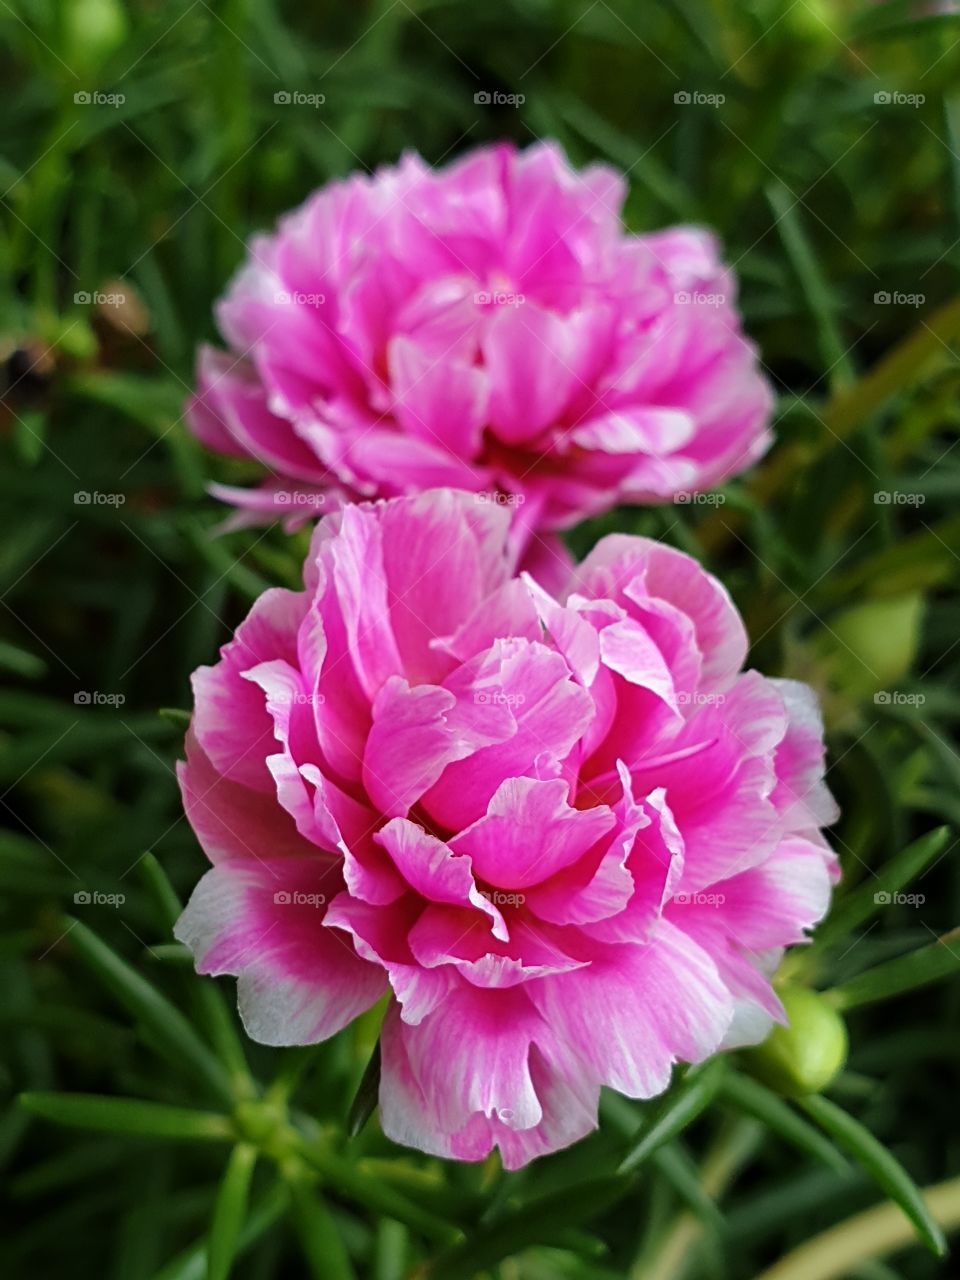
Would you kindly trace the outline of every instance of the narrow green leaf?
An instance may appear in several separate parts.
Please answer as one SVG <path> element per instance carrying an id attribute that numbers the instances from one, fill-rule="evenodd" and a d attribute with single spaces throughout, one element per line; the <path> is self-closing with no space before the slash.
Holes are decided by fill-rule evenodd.
<path id="1" fill-rule="evenodd" d="M 191 986 L 190 994 L 197 1019 L 205 1031 L 211 1044 L 230 1076 L 234 1092 L 241 1097 L 251 1097 L 256 1091 L 247 1063 L 245 1051 L 229 1009 L 214 979 L 202 979 Z M 157 906 L 163 929 L 172 930 L 182 911 L 182 905 L 163 867 L 153 854 L 148 851 L 140 861 L 140 871 Z M 171 959 L 184 952 L 187 963 L 193 963 L 189 950 L 175 943 L 152 948 L 153 954 L 163 959 Z"/>
<path id="2" fill-rule="evenodd" d="M 776 225 L 814 321 L 819 339 L 821 357 L 828 370 L 830 382 L 835 388 L 849 385 L 855 380 L 855 371 L 835 320 L 834 305 L 828 287 L 804 232 L 796 208 L 797 202 L 781 184 L 771 184 L 766 191 L 767 198 L 776 219 Z"/>
<path id="3" fill-rule="evenodd" d="M 458 1227 L 423 1209 L 405 1196 L 364 1173 L 353 1164 L 318 1144 L 304 1143 L 297 1153 L 319 1173 L 324 1184 L 330 1186 L 341 1196 L 376 1212 L 393 1218 L 413 1228 L 426 1238 L 448 1243 L 461 1239 L 462 1233 Z"/>
<path id="4" fill-rule="evenodd" d="M 141 858 L 138 865 L 139 872 L 156 906 L 160 925 L 164 932 L 171 930 L 182 912 L 182 905 L 165 871 L 153 853 L 148 851 Z"/>
<path id="5" fill-rule="evenodd" d="M 230 1083 L 223 1068 L 180 1012 L 162 995 L 84 925 L 74 922 L 68 936 L 78 953 L 116 998 L 152 1033 L 167 1059 L 177 1066 L 188 1070 L 208 1087 L 214 1095 L 228 1102 L 232 1102 Z"/>
<path id="6" fill-rule="evenodd" d="M 250 1184 L 257 1157 L 256 1148 L 246 1143 L 237 1143 L 230 1155 L 216 1199 L 207 1242 L 207 1280 L 228 1280 L 233 1267 L 247 1210 Z"/>
<path id="7" fill-rule="evenodd" d="M 403 1280 L 408 1271 L 409 1235 L 404 1226 L 389 1219 L 380 1219 L 376 1227 L 372 1265 L 372 1280 Z"/>
<path id="8" fill-rule="evenodd" d="M 374 1112 L 378 1103 L 381 1069 L 381 1047 L 378 1039 L 364 1072 L 348 1114 L 347 1128 L 348 1136 L 352 1138 L 358 1135 Z"/>
<path id="9" fill-rule="evenodd" d="M 292 1183 L 291 1215 L 310 1274 L 316 1280 L 356 1280 L 356 1274 L 332 1214 L 323 1197 L 303 1180 L 299 1179 Z"/>
<path id="10" fill-rule="evenodd" d="M 960 928 L 956 928 L 931 944 L 872 968 L 826 993 L 827 998 L 840 1009 L 847 1009 L 885 999 L 933 982 L 960 971 Z"/>
<path id="11" fill-rule="evenodd" d="M 286 1186 L 278 1181 L 253 1208 L 243 1227 L 237 1252 L 241 1255 L 267 1232 L 281 1217 L 288 1205 L 288 1194 Z M 168 1263 L 154 1276 L 154 1280 L 206 1280 L 206 1239 L 204 1238 L 191 1246 Z"/>
<path id="12" fill-rule="evenodd" d="M 715 1202 L 703 1187 L 698 1167 L 676 1143 L 663 1146 L 652 1155 L 651 1161 L 657 1172 L 668 1184 L 682 1201 L 716 1234 L 723 1233 L 724 1219 Z"/>
<path id="13" fill-rule="evenodd" d="M 632 1178 L 612 1175 L 569 1187 L 518 1207 L 490 1222 L 464 1242 L 439 1255 L 430 1269 L 430 1280 L 472 1280 L 478 1271 L 489 1270 L 504 1259 L 533 1245 L 558 1243 L 575 1226 L 604 1212 L 625 1195 L 632 1184 Z"/>
<path id="14" fill-rule="evenodd" d="M 729 1073 L 720 1086 L 720 1096 L 742 1112 L 761 1122 L 768 1129 L 798 1149 L 818 1160 L 829 1168 L 840 1173 L 849 1171 L 850 1165 L 837 1149 L 818 1129 L 811 1125 L 788 1104 L 760 1082 L 738 1073 Z"/>
<path id="15" fill-rule="evenodd" d="M 933 830 L 916 840 L 888 861 L 869 881 L 843 897 L 831 912 L 828 918 L 815 934 L 814 946 L 826 946 L 847 939 L 852 932 L 880 909 L 895 894 L 912 881 L 944 851 L 950 836 L 950 829 L 944 826 Z"/>
<path id="16" fill-rule="evenodd" d="M 661 1146 L 678 1135 L 701 1114 L 715 1097 L 726 1069 L 725 1061 L 718 1057 L 699 1070 L 688 1075 L 676 1089 L 671 1091 L 662 1102 L 652 1122 L 631 1146 L 618 1167 L 618 1173 L 623 1174 L 633 1171 Z"/>
<path id="17" fill-rule="evenodd" d="M 233 1131 L 229 1117 L 215 1113 L 129 1098 L 119 1098 L 88 1094 L 34 1092 L 21 1094 L 19 1099 L 23 1108 L 30 1113 L 63 1125 L 128 1136 L 196 1140 L 224 1140 L 230 1138 Z"/>
<path id="18" fill-rule="evenodd" d="M 944 1257 L 947 1247 L 943 1232 L 929 1211 L 921 1193 L 907 1172 L 889 1151 L 862 1125 L 841 1108 L 822 1096 L 813 1096 L 802 1100 L 799 1105 L 859 1163 L 891 1200 L 895 1201 L 915 1226 L 919 1238 L 936 1257 Z"/>
<path id="19" fill-rule="evenodd" d="M 172 724 L 185 731 L 189 726 L 191 717 L 191 713 L 185 709 L 166 707 L 160 707 L 157 713 L 160 717 Z"/>

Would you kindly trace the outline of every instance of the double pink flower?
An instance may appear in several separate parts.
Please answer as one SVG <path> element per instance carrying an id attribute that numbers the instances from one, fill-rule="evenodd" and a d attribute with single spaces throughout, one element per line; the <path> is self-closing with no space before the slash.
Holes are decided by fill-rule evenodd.
<path id="1" fill-rule="evenodd" d="M 759 1040 L 782 1011 L 769 979 L 784 946 L 800 941 L 825 912 L 837 865 L 819 830 L 836 816 L 823 776 L 822 730 L 813 694 L 803 685 L 742 671 L 747 645 L 742 623 L 724 588 L 686 555 L 645 539 L 615 535 L 602 540 L 556 596 L 508 567 L 509 512 L 468 493 L 436 492 L 348 508 L 318 524 L 302 591 L 270 590 L 259 599 L 215 664 L 194 675 L 195 710 L 181 782 L 187 815 L 212 863 L 176 929 L 204 973 L 238 974 L 241 1013 L 251 1037 L 279 1046 L 327 1039 L 386 994 L 380 1116 L 390 1138 L 440 1155 L 479 1160 L 497 1145 L 508 1168 L 577 1140 L 595 1125 L 601 1085 L 646 1098 L 664 1089 L 676 1061 L 697 1062 L 721 1048 Z M 463 169 L 480 184 L 489 156 Z"/>
<path id="2" fill-rule="evenodd" d="M 348 499 L 395 496 L 440 486 L 511 496 L 517 545 L 625 502 L 664 502 L 679 493 L 711 487 L 750 466 L 768 448 L 772 396 L 736 314 L 734 281 L 708 232 L 681 227 L 644 235 L 628 234 L 620 218 L 625 179 L 605 165 L 575 173 L 554 144 L 517 151 L 508 144 L 482 148 L 440 171 L 409 154 L 397 166 L 331 183 L 251 243 L 248 257 L 217 312 L 230 351 L 203 350 L 190 420 L 197 435 L 215 451 L 258 460 L 269 474 L 258 490 L 218 487 L 219 496 L 260 514 L 308 517 Z"/>

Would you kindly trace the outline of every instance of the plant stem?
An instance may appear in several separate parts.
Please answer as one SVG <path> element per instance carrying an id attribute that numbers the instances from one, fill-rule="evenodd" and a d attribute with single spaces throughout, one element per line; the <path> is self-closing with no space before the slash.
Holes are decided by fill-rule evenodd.
<path id="1" fill-rule="evenodd" d="M 723 1133 L 707 1154 L 702 1165 L 701 1184 L 703 1190 L 713 1201 L 723 1194 L 755 1149 L 763 1133 L 763 1127 L 754 1121 L 740 1119 Z M 651 1260 L 638 1259 L 629 1273 L 629 1280 L 679 1280 L 685 1269 L 690 1251 L 704 1232 L 704 1222 L 690 1211 L 678 1215 L 658 1251 Z"/>
<path id="2" fill-rule="evenodd" d="M 800 1246 L 758 1276 L 755 1280 L 839 1280 L 858 1264 L 885 1256 L 914 1244 L 916 1240 L 914 1227 L 895 1203 L 885 1202 L 841 1223 Z M 923 1195 L 930 1211 L 945 1232 L 960 1229 L 960 1176 L 925 1189 Z"/>

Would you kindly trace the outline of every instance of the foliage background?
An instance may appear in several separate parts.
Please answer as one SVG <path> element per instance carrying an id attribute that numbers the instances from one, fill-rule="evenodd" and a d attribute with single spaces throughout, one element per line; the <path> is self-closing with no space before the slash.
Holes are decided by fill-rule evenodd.
<path id="1" fill-rule="evenodd" d="M 728 582 L 749 624 L 756 666 L 812 680 L 824 694 L 847 892 L 865 883 L 868 914 L 851 912 L 805 961 L 802 978 L 828 989 L 932 942 L 957 922 L 960 888 L 952 836 L 938 843 L 908 890 L 924 900 L 873 907 L 868 885 L 917 836 L 958 819 L 960 487 L 957 265 L 960 261 L 960 20 L 947 5 L 816 0 L 514 0 L 486 6 L 459 0 L 387 0 L 303 6 L 271 0 L 3 0 L 0 140 L 0 493 L 0 813 L 8 829 L 0 838 L 1 1273 L 8 1276 L 183 1280 L 205 1275 L 205 1241 L 212 1235 L 211 1275 L 249 1276 L 401 1277 L 433 1258 L 429 1275 L 497 1274 L 504 1280 L 749 1277 L 882 1196 L 859 1162 L 827 1167 L 808 1130 L 791 1134 L 780 1111 L 752 1120 L 725 1090 L 629 1178 L 613 1173 L 652 1108 L 611 1100 L 595 1137 L 519 1175 L 429 1161 L 389 1147 L 372 1121 L 348 1142 L 343 1123 L 377 1033 L 369 1021 L 304 1056 L 243 1046 L 258 1082 L 287 1073 L 267 1103 L 247 1101 L 225 1191 L 221 1182 L 229 1144 L 177 1140 L 176 1113 L 71 1116 L 98 1131 L 57 1127 L 15 1101 L 20 1091 L 114 1095 L 219 1111 L 218 1078 L 196 1045 L 213 1043 L 241 1094 L 229 985 L 195 980 L 169 939 L 170 903 L 148 849 L 185 896 L 203 867 L 171 777 L 183 724 L 157 708 L 189 706 L 188 681 L 269 582 L 296 584 L 302 545 L 275 528 L 210 537 L 222 515 L 204 485 L 247 473 L 197 449 L 180 419 L 197 342 L 213 336 L 211 305 L 242 256 L 244 239 L 331 177 L 394 159 L 409 146 L 437 163 L 485 139 L 558 137 L 578 163 L 601 157 L 628 170 L 632 227 L 696 220 L 717 228 L 740 278 L 745 319 L 780 395 L 776 449 L 750 479 L 727 488 L 724 503 L 622 512 L 574 537 L 580 550 L 607 527 L 646 532 L 691 550 Z M 872 977 L 849 1014 L 851 1060 L 830 1094 L 925 1185 L 956 1175 L 957 943 L 950 939 L 914 964 Z M 950 1267 L 913 1244 L 891 1264 L 867 1260 L 876 1233 L 860 1229 L 849 1275 L 872 1280 L 950 1275 Z M 291 1156 L 278 1137 L 283 1096 L 292 1089 L 309 1157 Z M 471 1233 L 467 1251 L 429 1239 L 417 1209 Z M 188 1020 L 181 1026 L 130 973 L 152 983 Z M 275 93 L 324 94 L 322 107 L 277 103 Z M 478 104 L 477 93 L 524 94 L 521 106 Z M 122 308 L 76 301 L 94 292 L 127 294 Z M 827 1274 L 801 1256 L 789 1280 Z M 124 896 L 121 905 L 74 900 L 82 893 Z M 122 105 L 76 100 L 94 93 L 124 95 Z M 720 104 L 677 101 L 681 94 L 723 95 Z M 77 501 L 77 493 L 122 495 L 123 502 Z"/>

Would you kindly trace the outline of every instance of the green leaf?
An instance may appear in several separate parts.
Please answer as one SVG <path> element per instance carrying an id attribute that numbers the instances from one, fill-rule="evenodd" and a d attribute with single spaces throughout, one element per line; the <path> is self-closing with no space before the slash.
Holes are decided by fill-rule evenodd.
<path id="1" fill-rule="evenodd" d="M 936 942 L 877 966 L 834 988 L 825 994 L 839 1009 L 847 1009 L 885 999 L 939 980 L 960 970 L 960 927 L 939 938 Z"/>
<path id="2" fill-rule="evenodd" d="M 668 1144 L 657 1150 L 650 1159 L 658 1173 L 670 1186 L 681 1200 L 716 1234 L 723 1233 L 725 1219 L 714 1201 L 704 1188 L 698 1167 L 677 1144 Z"/>
<path id="3" fill-rule="evenodd" d="M 202 978 L 191 986 L 190 994 L 197 1020 L 205 1030 L 211 1044 L 230 1075 L 233 1090 L 239 1097 L 250 1098 L 256 1091 L 247 1063 L 244 1047 L 237 1033 L 233 1017 L 214 979 Z M 163 867 L 152 853 L 148 851 L 140 861 L 140 871 L 157 906 L 162 926 L 166 930 L 172 930 L 182 911 L 182 905 Z M 152 948 L 153 954 L 169 960 L 174 957 L 174 947 L 186 954 L 187 962 L 192 964 L 192 957 L 188 949 L 171 943 L 169 948 L 162 946 Z"/>
<path id="4" fill-rule="evenodd" d="M 618 1173 L 624 1174 L 635 1170 L 657 1149 L 677 1136 L 702 1113 L 715 1097 L 726 1069 L 725 1061 L 718 1057 L 699 1070 L 688 1074 L 678 1087 L 665 1097 L 650 1125 L 631 1146 L 618 1167 Z"/>
<path id="5" fill-rule="evenodd" d="M 423 1209 L 405 1196 L 372 1177 L 368 1176 L 355 1165 L 319 1144 L 304 1142 L 296 1151 L 321 1177 L 322 1182 L 335 1190 L 341 1196 L 406 1224 L 428 1239 L 449 1243 L 462 1237 L 462 1233 L 458 1227 Z"/>
<path id="6" fill-rule="evenodd" d="M 216 1199 L 207 1244 L 207 1280 L 227 1280 L 232 1270 L 247 1210 L 250 1184 L 257 1157 L 256 1148 L 246 1143 L 237 1143 L 231 1154 Z"/>
<path id="7" fill-rule="evenodd" d="M 229 1103 L 233 1100 L 230 1083 L 223 1068 L 180 1012 L 149 983 L 142 978 L 123 960 L 84 925 L 74 921 L 70 929 L 69 939 L 81 957 L 119 1001 L 153 1036 L 170 1062 L 189 1071 L 206 1085 L 214 1095 Z"/>
<path id="8" fill-rule="evenodd" d="M 842 387 L 854 382 L 855 372 L 835 320 L 833 301 L 814 254 L 804 233 L 796 208 L 799 202 L 780 184 L 771 184 L 766 191 L 768 201 L 775 216 L 777 228 L 812 315 L 818 333 L 821 357 L 828 370 L 832 385 Z"/>
<path id="9" fill-rule="evenodd" d="M 288 1205 L 288 1191 L 283 1183 L 277 1182 L 253 1208 L 243 1226 L 237 1252 L 240 1256 L 254 1243 L 264 1236 L 282 1216 Z M 168 1263 L 155 1275 L 154 1280 L 206 1280 L 206 1255 L 207 1243 L 205 1238 L 197 1242 Z"/>
<path id="10" fill-rule="evenodd" d="M 842 1173 L 849 1171 L 850 1166 L 834 1145 L 776 1094 L 761 1083 L 739 1073 L 729 1073 L 721 1083 L 719 1095 L 742 1112 L 761 1122 L 765 1127 L 798 1149 L 818 1160 L 832 1170 Z"/>
<path id="11" fill-rule="evenodd" d="M 914 1225 L 921 1240 L 932 1253 L 939 1257 L 945 1256 L 947 1247 L 943 1232 L 929 1211 L 918 1188 L 899 1162 L 866 1128 L 842 1109 L 822 1096 L 813 1096 L 798 1102 L 800 1106 L 856 1160 L 890 1198 L 897 1203 Z"/>
<path id="12" fill-rule="evenodd" d="M 291 1215 L 310 1274 L 317 1280 L 356 1280 L 356 1274 L 332 1214 L 323 1197 L 300 1178 L 291 1183 Z"/>
<path id="13" fill-rule="evenodd" d="M 846 940 L 853 931 L 879 910 L 884 903 L 883 896 L 897 893 L 924 871 L 945 849 L 950 836 L 950 829 L 944 826 L 931 831 L 912 843 L 891 859 L 866 883 L 844 896 L 831 912 L 828 918 L 815 934 L 814 946 L 828 946 Z"/>
<path id="14" fill-rule="evenodd" d="M 348 1136 L 352 1138 L 358 1135 L 374 1112 L 378 1103 L 381 1069 L 381 1047 L 379 1039 L 368 1062 L 349 1111 L 347 1125 Z"/>
<path id="15" fill-rule="evenodd" d="M 522 1205 L 485 1224 L 484 1228 L 459 1245 L 438 1256 L 430 1270 L 430 1280 L 472 1280 L 478 1271 L 488 1270 L 504 1259 L 533 1245 L 558 1243 L 575 1226 L 604 1212 L 625 1195 L 633 1182 L 625 1176 L 612 1175 L 607 1177 L 580 1183 Z"/>
<path id="16" fill-rule="evenodd" d="M 28 1112 L 63 1125 L 128 1136 L 194 1140 L 226 1140 L 232 1136 L 233 1130 L 229 1117 L 219 1114 L 136 1099 L 108 1097 L 94 1094 L 33 1092 L 20 1094 L 19 1102 Z"/>

